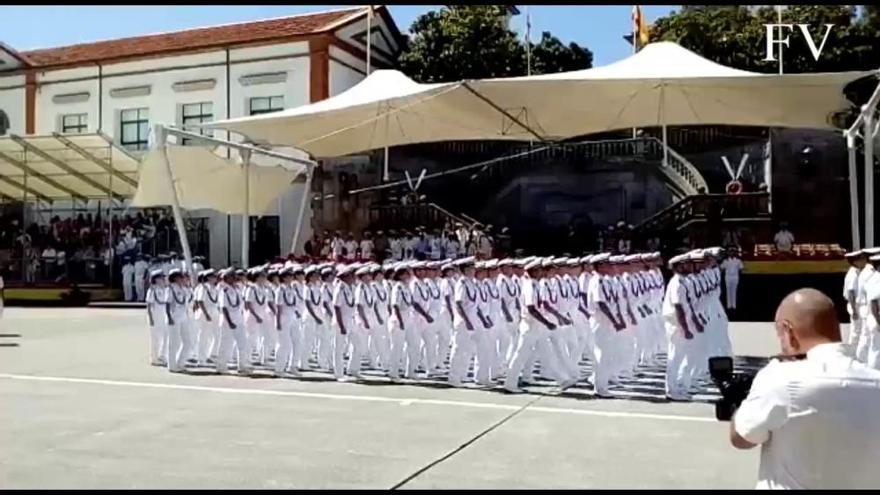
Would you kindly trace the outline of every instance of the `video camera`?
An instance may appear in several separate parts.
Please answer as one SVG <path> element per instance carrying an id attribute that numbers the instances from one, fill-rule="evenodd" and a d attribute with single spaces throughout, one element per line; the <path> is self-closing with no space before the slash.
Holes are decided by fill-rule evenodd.
<path id="1" fill-rule="evenodd" d="M 733 359 L 729 357 L 710 357 L 709 362 L 709 370 L 711 378 L 718 388 L 722 396 L 715 404 L 716 419 L 720 421 L 729 421 L 737 409 L 748 395 L 754 378 L 756 374 L 740 373 L 734 373 Z"/>

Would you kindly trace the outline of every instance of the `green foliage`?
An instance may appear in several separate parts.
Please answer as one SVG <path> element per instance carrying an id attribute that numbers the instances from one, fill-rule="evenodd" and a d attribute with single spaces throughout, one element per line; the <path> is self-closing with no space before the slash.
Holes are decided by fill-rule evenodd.
<path id="1" fill-rule="evenodd" d="M 438 11 L 431 11 L 417 18 L 410 29 L 412 33 L 399 59 L 401 70 L 417 81 L 426 83 L 485 78 L 517 76 L 525 75 L 527 68 L 525 45 L 515 32 L 508 28 L 505 6 L 489 5 L 466 5 L 462 6 L 448 6 Z M 567 46 L 546 31 L 537 44 L 532 44 L 531 65 L 533 74 L 547 73 L 590 68 L 592 61 L 592 52 L 573 43 Z"/>
<path id="2" fill-rule="evenodd" d="M 777 13 L 773 7 L 749 8 L 745 6 L 688 6 L 656 21 L 651 28 L 651 41 L 673 41 L 715 62 L 745 70 L 770 73 L 778 71 L 777 61 L 764 61 L 766 54 L 766 24 L 777 23 Z M 862 14 L 858 16 L 855 6 L 837 5 L 792 5 L 783 10 L 783 23 L 808 24 L 817 46 L 821 43 L 825 24 L 834 24 L 818 62 L 814 58 L 799 29 L 789 32 L 789 46 L 783 48 L 783 67 L 785 73 L 824 72 L 877 69 L 880 65 L 880 9 L 876 6 L 863 6 Z"/>

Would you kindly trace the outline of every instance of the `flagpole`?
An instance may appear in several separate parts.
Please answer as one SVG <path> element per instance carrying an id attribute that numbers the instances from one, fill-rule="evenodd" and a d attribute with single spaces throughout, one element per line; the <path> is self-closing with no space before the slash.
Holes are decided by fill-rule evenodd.
<path id="1" fill-rule="evenodd" d="M 634 56 L 637 52 L 637 46 L 638 26 L 635 15 L 637 6 L 633 6 L 631 18 L 632 30 L 632 53 Z M 634 140 L 637 139 L 637 128 L 633 126 L 632 131 L 632 137 Z"/>
<path id="2" fill-rule="evenodd" d="M 526 47 L 527 69 L 527 76 L 531 76 L 531 57 L 530 34 L 530 22 L 529 7 L 525 6 L 526 32 L 525 33 Z"/>

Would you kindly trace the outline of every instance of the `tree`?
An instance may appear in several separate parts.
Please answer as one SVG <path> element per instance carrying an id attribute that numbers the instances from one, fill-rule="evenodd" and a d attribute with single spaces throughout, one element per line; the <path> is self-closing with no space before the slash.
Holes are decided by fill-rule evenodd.
<path id="1" fill-rule="evenodd" d="M 736 68 L 759 72 L 772 73 L 778 70 L 778 62 L 766 60 L 766 24 L 776 23 L 778 17 L 773 7 L 750 8 L 745 6 L 702 6 L 686 7 L 657 20 L 651 28 L 651 41 L 673 41 L 713 61 Z M 876 6 L 863 6 L 860 15 L 854 6 L 836 5 L 796 5 L 785 8 L 782 22 L 808 24 L 817 44 L 821 42 L 822 26 L 827 23 L 834 24 L 820 57 L 816 60 L 798 31 L 791 32 L 789 46 L 783 48 L 783 68 L 786 73 L 845 71 L 877 69 L 880 65 L 880 11 Z"/>
<path id="2" fill-rule="evenodd" d="M 538 44 L 531 44 L 531 74 L 544 74 L 584 69 L 592 66 L 593 53 L 573 42 L 566 46 L 557 38 L 545 30 Z"/>
<path id="3" fill-rule="evenodd" d="M 399 59 L 399 64 L 402 71 L 417 81 L 425 83 L 526 75 L 526 51 L 523 42 L 506 24 L 506 10 L 504 6 L 490 5 L 465 5 L 461 6 L 451 6 L 424 14 L 415 20 L 410 29 L 411 33 Z M 544 33 L 539 43 L 532 45 L 533 74 L 590 68 L 592 60 L 592 52 L 573 43 L 567 46 L 549 33 Z"/>

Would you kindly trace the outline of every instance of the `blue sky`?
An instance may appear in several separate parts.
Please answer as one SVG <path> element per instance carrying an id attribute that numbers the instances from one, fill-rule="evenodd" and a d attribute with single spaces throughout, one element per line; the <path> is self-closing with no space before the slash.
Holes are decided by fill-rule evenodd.
<path id="1" fill-rule="evenodd" d="M 235 22 L 261 19 L 343 7 L 326 5 L 264 6 L 4 6 L 0 7 L 0 40 L 19 50 L 57 46 Z M 603 65 L 623 58 L 631 53 L 631 47 L 621 37 L 631 29 L 630 16 L 632 6 L 552 6 L 541 5 L 528 7 L 532 22 L 533 39 L 539 37 L 541 31 L 550 31 L 564 42 L 574 41 L 592 50 L 594 54 L 594 65 Z M 426 5 L 396 5 L 389 8 L 401 31 L 406 32 L 414 19 L 424 12 L 441 7 Z M 677 6 L 655 6 L 643 6 L 643 12 L 649 22 L 674 10 Z M 522 13 L 513 19 L 513 27 L 522 34 L 525 29 L 525 17 Z"/>

